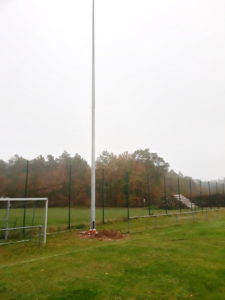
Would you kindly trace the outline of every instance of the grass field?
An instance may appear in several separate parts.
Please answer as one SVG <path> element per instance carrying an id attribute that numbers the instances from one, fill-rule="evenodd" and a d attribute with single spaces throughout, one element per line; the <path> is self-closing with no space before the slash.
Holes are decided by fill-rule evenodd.
<path id="1" fill-rule="evenodd" d="M 117 241 L 103 241 L 84 239 L 79 236 L 77 231 L 73 231 L 49 236 L 47 246 L 39 246 L 34 243 L 17 244 L 0 247 L 0 299 L 27 299 L 70 300 L 77 299 L 149 299 L 213 299 L 217 300 L 224 299 L 225 291 L 224 279 L 225 275 L 225 211 L 213 211 L 203 214 L 199 213 L 194 216 L 180 216 L 178 220 L 173 217 L 150 218 L 150 219 L 132 221 L 130 225 L 130 234 L 127 234 L 125 239 Z M 127 222 L 116 222 L 105 225 L 105 229 L 127 229 Z"/>

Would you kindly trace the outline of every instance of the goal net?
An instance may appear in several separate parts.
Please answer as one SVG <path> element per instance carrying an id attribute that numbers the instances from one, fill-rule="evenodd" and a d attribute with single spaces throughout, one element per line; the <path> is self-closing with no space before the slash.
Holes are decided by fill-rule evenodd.
<path id="1" fill-rule="evenodd" d="M 47 230 L 48 208 L 48 198 L 0 198 L 0 246 L 7 243 L 27 241 L 35 237 L 41 242 L 46 243 Z"/>

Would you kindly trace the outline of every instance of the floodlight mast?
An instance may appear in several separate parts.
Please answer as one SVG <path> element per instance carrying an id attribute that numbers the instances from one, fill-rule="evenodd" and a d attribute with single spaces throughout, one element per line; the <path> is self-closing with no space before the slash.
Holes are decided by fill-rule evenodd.
<path id="1" fill-rule="evenodd" d="M 96 224 L 95 219 L 96 196 L 96 174 L 95 153 L 95 0 L 92 0 L 92 159 L 91 180 L 91 214 L 90 227 L 90 231 L 94 232 L 96 231 L 95 224 Z"/>

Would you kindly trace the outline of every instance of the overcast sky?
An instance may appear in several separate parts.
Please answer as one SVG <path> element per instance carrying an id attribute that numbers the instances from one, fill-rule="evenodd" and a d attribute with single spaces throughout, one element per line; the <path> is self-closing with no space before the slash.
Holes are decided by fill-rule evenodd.
<path id="1" fill-rule="evenodd" d="M 96 80 L 97 154 L 106 149 L 117 154 L 127 150 L 131 152 L 140 148 L 147 148 L 163 157 L 175 171 L 180 171 L 195 178 L 208 179 L 224 178 L 225 172 L 225 138 L 224 134 L 225 122 L 225 0 L 220 0 L 96 0 Z M 16 153 L 30 159 L 40 154 L 52 154 L 57 156 L 65 150 L 72 154 L 78 153 L 90 162 L 91 150 L 91 0 L 0 0 L 0 88 L 1 114 L 0 123 L 1 137 L 0 158 L 7 160 Z"/>

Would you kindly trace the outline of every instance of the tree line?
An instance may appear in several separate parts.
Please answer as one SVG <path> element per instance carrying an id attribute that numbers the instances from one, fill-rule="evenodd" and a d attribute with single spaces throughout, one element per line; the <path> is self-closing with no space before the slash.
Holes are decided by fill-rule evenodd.
<path id="1" fill-rule="evenodd" d="M 126 199 L 125 194 L 129 188 L 129 199 L 130 205 L 138 207 L 143 205 L 143 201 L 151 201 L 151 204 L 159 208 L 171 195 L 180 193 L 190 198 L 199 203 L 202 196 L 209 202 L 216 198 L 224 197 L 224 182 L 203 182 L 173 171 L 167 162 L 156 153 L 152 153 L 149 149 L 140 149 L 131 153 L 125 152 L 118 155 L 105 151 L 97 158 L 96 165 L 96 192 L 97 206 L 101 206 L 104 197 L 104 202 L 106 206 L 115 207 L 121 207 L 126 205 Z M 41 155 L 32 160 L 28 161 L 23 157 L 16 155 L 6 162 L 0 159 L 0 197 L 48 197 L 50 206 L 55 207 L 64 207 L 68 205 L 68 197 L 70 197 L 73 206 L 90 206 L 90 183 L 91 169 L 87 161 L 78 154 L 73 156 L 65 151 L 57 158 L 49 154 L 46 158 Z"/>

